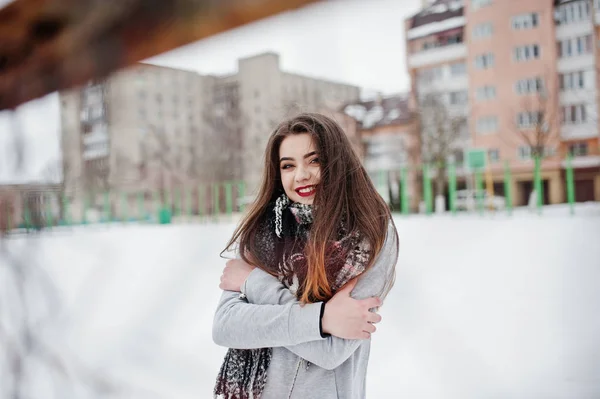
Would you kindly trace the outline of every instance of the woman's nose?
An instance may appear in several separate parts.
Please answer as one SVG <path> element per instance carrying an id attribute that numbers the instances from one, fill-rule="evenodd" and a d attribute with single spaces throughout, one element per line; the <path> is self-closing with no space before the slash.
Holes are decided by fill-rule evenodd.
<path id="1" fill-rule="evenodd" d="M 307 180 L 310 178 L 310 174 L 309 170 L 303 167 L 298 167 L 296 171 L 296 175 L 295 177 L 297 182 L 299 182 Z"/>

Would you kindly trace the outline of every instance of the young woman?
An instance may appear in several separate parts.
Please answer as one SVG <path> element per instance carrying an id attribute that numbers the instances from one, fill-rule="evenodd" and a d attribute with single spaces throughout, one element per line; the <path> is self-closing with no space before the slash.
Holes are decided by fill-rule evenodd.
<path id="1" fill-rule="evenodd" d="M 237 399 L 334 399 L 363 399 L 371 336 L 381 318 L 375 311 L 393 285 L 398 252 L 398 237 L 389 209 L 376 191 L 344 132 L 336 122 L 321 114 L 302 114 L 277 126 L 268 142 L 264 175 L 257 199 L 227 245 L 226 251 L 236 245 L 240 258 L 228 261 L 219 286 L 224 290 L 214 318 L 213 337 L 215 343 L 229 348 L 218 377 L 214 393 L 216 398 Z"/>

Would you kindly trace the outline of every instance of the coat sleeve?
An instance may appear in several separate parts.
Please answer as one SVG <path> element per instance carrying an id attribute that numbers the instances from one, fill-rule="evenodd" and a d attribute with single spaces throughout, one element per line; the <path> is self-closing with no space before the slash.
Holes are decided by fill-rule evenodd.
<path id="1" fill-rule="evenodd" d="M 296 303 L 265 305 L 250 304 L 239 298 L 239 293 L 224 290 L 214 316 L 212 334 L 214 343 L 222 346 L 239 349 L 251 349 L 269 347 L 289 346 L 320 339 L 319 322 L 322 303 L 316 303 L 303 305 Z"/>
<path id="2" fill-rule="evenodd" d="M 384 245 L 377 259 L 371 268 L 361 276 L 351 294 L 354 299 L 361 299 L 376 296 L 382 297 L 384 289 L 393 277 L 398 255 L 398 245 L 395 230 L 391 224 Z M 334 369 L 346 361 L 363 341 L 359 340 L 348 340 L 332 336 L 322 339 L 319 334 L 318 339 L 294 345 L 283 345 L 289 350 L 306 360 L 320 367 L 330 370 Z M 249 276 L 246 282 L 246 295 L 250 303 L 261 306 L 286 306 L 299 304 L 295 296 L 273 276 L 259 269 L 255 269 Z"/>

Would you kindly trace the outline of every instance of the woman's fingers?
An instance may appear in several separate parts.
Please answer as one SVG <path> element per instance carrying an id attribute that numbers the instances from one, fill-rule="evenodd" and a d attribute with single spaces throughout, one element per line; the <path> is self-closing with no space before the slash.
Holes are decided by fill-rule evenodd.
<path id="1" fill-rule="evenodd" d="M 369 323 L 373 323 L 373 324 L 381 322 L 382 318 L 378 313 L 373 312 L 369 312 L 369 313 L 367 316 L 367 320 Z"/>
<path id="2" fill-rule="evenodd" d="M 375 325 L 371 324 L 372 323 L 367 323 L 367 324 L 364 329 L 364 332 L 367 332 L 371 334 L 375 332 L 376 330 L 376 329 Z"/>
<path id="3" fill-rule="evenodd" d="M 380 306 L 381 306 L 382 302 L 378 297 L 371 297 L 361 300 L 360 301 L 361 305 L 369 309 L 376 308 Z"/>

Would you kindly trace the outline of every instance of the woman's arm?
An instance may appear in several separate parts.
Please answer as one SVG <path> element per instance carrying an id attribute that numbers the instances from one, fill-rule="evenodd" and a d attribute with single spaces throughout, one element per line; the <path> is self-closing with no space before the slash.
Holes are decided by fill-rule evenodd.
<path id="1" fill-rule="evenodd" d="M 331 336 L 324 339 L 313 340 L 294 345 L 283 345 L 289 350 L 301 357 L 325 369 L 334 369 L 348 359 L 360 344 L 362 340 L 350 340 Z M 381 295 L 382 290 L 393 275 L 397 258 L 397 246 L 396 235 L 392 225 L 390 225 L 385 243 L 374 265 L 360 277 L 352 292 L 352 297 L 359 300 Z M 263 306 L 299 304 L 295 296 L 274 277 L 259 269 L 255 269 L 250 274 L 245 284 L 245 293 L 250 303 Z M 324 312 L 328 312 L 327 305 Z"/>
<path id="2" fill-rule="evenodd" d="M 231 348 L 248 349 L 294 345 L 305 342 L 321 339 L 319 327 L 321 303 L 309 304 L 302 306 L 298 303 L 291 303 L 279 305 L 258 305 L 250 304 L 239 298 L 239 293 L 224 290 L 214 317 L 212 334 L 214 342 L 219 345 Z"/>

